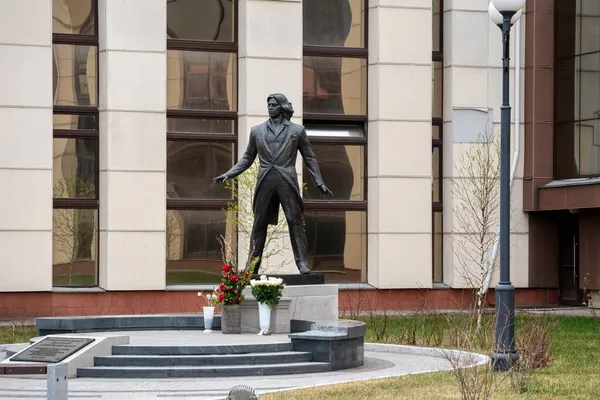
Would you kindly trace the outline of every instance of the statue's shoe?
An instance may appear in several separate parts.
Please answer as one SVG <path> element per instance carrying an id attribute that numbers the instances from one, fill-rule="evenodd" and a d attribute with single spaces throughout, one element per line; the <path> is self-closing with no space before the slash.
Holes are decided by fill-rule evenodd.
<path id="1" fill-rule="evenodd" d="M 309 274 L 311 273 L 310 269 L 306 266 L 305 265 L 301 265 L 298 269 L 301 274 Z"/>

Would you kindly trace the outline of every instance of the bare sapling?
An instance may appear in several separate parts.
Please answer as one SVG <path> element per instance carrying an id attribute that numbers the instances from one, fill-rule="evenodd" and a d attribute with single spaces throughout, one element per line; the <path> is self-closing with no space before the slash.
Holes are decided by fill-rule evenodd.
<path id="1" fill-rule="evenodd" d="M 456 166 L 456 176 L 451 179 L 454 200 L 453 215 L 457 224 L 458 232 L 453 234 L 452 247 L 458 265 L 456 269 L 457 273 L 467 287 L 473 288 L 475 293 L 474 308 L 477 315 L 477 331 L 481 330 L 482 313 L 486 302 L 486 282 L 493 275 L 497 262 L 490 261 L 495 241 L 498 236 L 497 228 L 499 221 L 499 186 L 500 172 L 499 139 L 489 132 L 479 135 L 476 143 L 470 145 L 468 149 L 462 154 Z"/>

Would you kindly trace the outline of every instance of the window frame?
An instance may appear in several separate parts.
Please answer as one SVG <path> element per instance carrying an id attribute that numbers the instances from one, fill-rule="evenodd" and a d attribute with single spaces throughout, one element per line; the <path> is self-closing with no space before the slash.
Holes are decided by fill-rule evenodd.
<path id="1" fill-rule="evenodd" d="M 89 0 L 94 14 L 94 34 L 52 33 L 52 50 L 54 54 L 54 45 L 83 46 L 88 46 L 97 48 L 96 65 L 96 105 L 55 105 L 53 100 L 53 115 L 67 115 L 82 116 L 91 115 L 96 117 L 96 125 L 94 130 L 72 129 L 54 129 L 53 121 L 53 144 L 55 139 L 96 139 L 95 161 L 94 165 L 95 171 L 94 181 L 95 187 L 95 198 L 55 198 L 53 192 L 53 214 L 55 209 L 90 210 L 96 210 L 98 219 L 100 211 L 100 168 L 99 164 L 100 154 L 99 126 L 100 122 L 99 102 L 100 78 L 99 48 L 98 13 L 98 0 Z M 91 285 L 54 286 L 54 260 L 52 264 L 53 270 L 53 287 L 76 287 L 81 288 L 98 286 L 100 279 L 99 274 L 100 252 L 99 239 L 100 227 L 99 220 L 96 232 L 97 238 L 96 242 L 95 273 L 95 283 Z M 54 167 L 53 169 L 53 183 L 54 181 Z"/>
<path id="2" fill-rule="evenodd" d="M 238 25 L 239 21 L 239 2 L 233 1 L 233 21 L 234 29 L 232 42 L 169 38 L 167 38 L 166 43 L 167 54 L 170 50 L 203 53 L 220 53 L 231 54 L 235 56 L 235 82 L 233 86 L 235 97 L 233 110 L 220 110 L 173 108 L 166 108 L 167 128 L 165 132 L 167 143 L 179 141 L 212 144 L 226 144 L 232 147 L 231 159 L 233 164 L 237 163 L 239 150 L 238 135 L 239 122 L 238 118 L 239 106 L 239 33 Z M 230 199 L 194 199 L 190 198 L 176 199 L 168 198 L 166 191 L 166 214 L 170 211 L 211 212 L 218 211 L 223 213 L 223 220 L 226 224 L 226 217 L 223 210 L 227 210 L 229 204 L 236 201 L 232 191 Z M 203 120 L 224 120 L 232 123 L 232 131 L 228 133 L 208 133 L 175 131 L 169 130 L 169 121 L 174 119 Z M 169 281 L 169 272 L 168 265 L 170 261 L 167 254 L 165 260 L 166 286 L 177 286 L 183 283 Z M 237 235 L 234 234 L 232 245 L 236 250 L 238 245 Z M 167 183 L 168 175 L 168 165 L 165 179 Z M 191 260 L 202 262 L 192 256 Z M 168 154 L 165 154 L 166 162 L 168 163 Z M 169 35 L 169 27 L 167 27 L 167 35 Z M 185 257 L 180 260 L 189 260 Z"/>
<path id="3" fill-rule="evenodd" d="M 443 271 L 443 254 L 444 250 L 443 241 L 443 229 L 441 236 L 441 243 L 440 248 L 442 252 L 442 261 L 440 274 L 441 278 L 440 282 L 435 281 L 436 272 L 435 270 L 436 248 L 435 220 L 436 214 L 440 214 L 443 222 L 443 198 L 444 180 L 443 171 L 444 157 L 443 153 L 444 137 L 443 121 L 444 113 L 444 51 L 444 37 L 443 33 L 444 29 L 444 0 L 432 0 L 432 20 L 435 15 L 435 3 L 439 4 L 439 13 L 436 18 L 439 18 L 439 36 L 438 38 L 440 50 L 432 50 L 432 81 L 432 85 L 435 85 L 435 75 L 433 70 L 435 62 L 440 62 L 442 66 L 442 72 L 440 85 L 441 117 L 432 117 L 432 167 L 433 165 L 433 156 L 435 148 L 439 149 L 439 163 L 438 167 L 439 185 L 439 201 L 433 201 L 433 168 L 432 171 L 432 212 L 431 216 L 432 236 L 432 282 L 436 283 L 443 283 L 444 276 Z M 439 138 L 433 138 L 433 132 L 436 128 L 439 129 Z M 435 95 L 432 100 L 432 115 L 435 108 Z M 442 221 L 442 230 L 444 225 Z M 432 41 L 432 49 L 433 45 L 434 41 Z"/>
<path id="4" fill-rule="evenodd" d="M 239 80 L 236 76 L 234 89 L 236 93 L 236 102 L 234 111 L 194 109 L 166 109 L 166 119 L 193 119 L 222 120 L 233 121 L 233 134 L 203 134 L 166 131 L 166 141 L 188 141 L 210 143 L 234 143 L 232 158 L 234 165 L 239 152 L 238 133 Z M 213 53 L 226 53 L 235 55 L 235 72 L 239 71 L 239 31 L 238 27 L 239 7 L 238 3 L 234 2 L 233 16 L 234 24 L 233 42 L 223 42 L 185 39 L 167 38 L 167 51 L 172 50 Z M 221 210 L 234 200 L 232 195 L 231 200 L 191 199 L 167 199 L 166 209 L 181 210 Z"/>
<path id="5" fill-rule="evenodd" d="M 365 113 L 360 115 L 332 113 L 303 113 L 303 126 L 335 124 L 353 125 L 359 128 L 363 133 L 363 137 L 348 137 L 308 136 L 311 144 L 340 146 L 347 145 L 357 145 L 363 147 L 364 197 L 363 201 L 319 199 L 303 199 L 305 211 L 357 211 L 365 213 L 365 241 L 368 234 L 368 127 L 369 114 L 368 103 L 369 83 L 366 79 L 364 94 L 366 96 Z M 362 0 L 363 13 L 364 47 L 323 46 L 319 45 L 303 45 L 303 57 L 352 58 L 362 59 L 366 60 L 367 76 L 369 65 L 368 61 L 369 45 L 369 7 L 368 0 Z M 365 254 L 365 277 L 368 276 L 368 259 L 369 249 L 367 244 Z M 302 180 L 306 183 L 306 176 Z"/>

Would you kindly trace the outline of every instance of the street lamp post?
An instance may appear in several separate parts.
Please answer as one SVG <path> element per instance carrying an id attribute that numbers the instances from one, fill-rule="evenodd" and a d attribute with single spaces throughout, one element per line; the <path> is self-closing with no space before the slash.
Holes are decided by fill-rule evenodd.
<path id="1" fill-rule="evenodd" d="M 495 289 L 496 315 L 495 347 L 491 357 L 494 371 L 507 371 L 519 358 L 514 341 L 514 326 L 515 290 L 510 281 L 510 152 L 511 134 L 510 130 L 511 108 L 509 101 L 509 62 L 510 30 L 513 24 L 521 16 L 521 9 L 524 5 L 526 0 L 491 0 L 489 7 L 489 14 L 493 22 L 501 28 L 503 45 L 502 90 L 501 123 L 500 174 L 500 236 L 499 240 L 500 252 L 500 279 Z"/>

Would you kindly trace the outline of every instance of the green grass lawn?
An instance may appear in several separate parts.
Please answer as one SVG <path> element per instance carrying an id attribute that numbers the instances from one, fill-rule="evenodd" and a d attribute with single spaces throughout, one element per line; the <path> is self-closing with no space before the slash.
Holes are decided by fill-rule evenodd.
<path id="1" fill-rule="evenodd" d="M 0 326 L 0 344 L 28 343 L 31 338 L 39 336 L 39 332 L 35 325 L 29 325 L 25 324 L 15 323 L 14 325 L 4 326 Z"/>
<path id="2" fill-rule="evenodd" d="M 532 371 L 529 375 L 528 391 L 522 394 L 513 389 L 506 374 L 495 374 L 499 387 L 492 398 L 497 399 L 600 399 L 600 333 L 597 320 L 585 317 L 556 317 L 557 328 L 552 336 L 551 345 L 553 360 L 548 367 Z M 461 399 L 457 380 L 452 372 L 411 375 L 388 379 L 364 381 L 282 393 L 267 394 L 260 397 L 269 400 L 317 399 L 321 400 L 372 399 L 382 400 L 393 399 Z M 395 343 L 408 340 L 422 346 L 426 342 L 441 341 L 443 347 L 453 347 L 455 337 L 450 333 L 442 333 L 440 326 L 448 328 L 453 322 L 437 317 L 421 317 L 395 317 L 388 321 L 387 334 L 380 338 L 381 342 Z M 477 347 L 491 345 L 493 339 L 491 321 L 488 317 L 484 324 L 485 335 L 474 342 Z M 544 317 L 519 315 L 516 319 L 517 338 L 531 320 Z M 369 326 L 366 341 L 375 341 L 375 330 Z M 421 328 L 413 329 L 416 325 Z"/>

